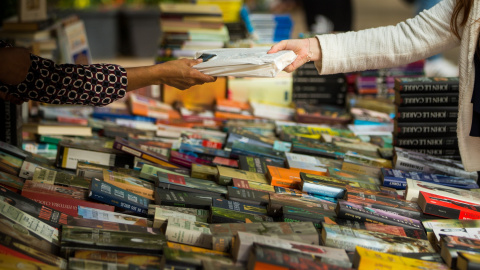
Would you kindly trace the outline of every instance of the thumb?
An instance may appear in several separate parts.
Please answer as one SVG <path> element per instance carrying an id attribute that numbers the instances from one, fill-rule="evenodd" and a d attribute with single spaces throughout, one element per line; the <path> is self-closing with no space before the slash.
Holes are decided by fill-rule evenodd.
<path id="1" fill-rule="evenodd" d="M 268 54 L 275 53 L 281 50 L 284 50 L 286 46 L 286 42 L 284 41 L 282 41 L 272 46 L 271 49 L 266 53 Z"/>

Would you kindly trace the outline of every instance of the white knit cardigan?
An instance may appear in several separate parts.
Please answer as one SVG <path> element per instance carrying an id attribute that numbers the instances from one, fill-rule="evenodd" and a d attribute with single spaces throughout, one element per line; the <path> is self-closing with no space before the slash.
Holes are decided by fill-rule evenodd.
<path id="1" fill-rule="evenodd" d="M 459 29 L 461 41 L 450 31 L 450 19 L 456 0 L 444 0 L 429 10 L 426 10 L 415 17 L 393 26 L 388 26 L 338 34 L 318 35 L 322 53 L 321 67 L 319 61 L 315 63 L 320 74 L 331 74 L 399 66 L 405 64 L 420 60 L 460 45 L 459 66 L 460 89 L 459 104 L 459 112 L 457 122 L 457 136 L 463 165 L 467 171 L 480 171 L 480 138 L 469 136 L 471 126 L 472 114 L 471 96 L 473 92 L 474 76 L 474 56 L 480 28 L 480 6 L 479 1 L 474 1 L 466 26 Z M 463 18 L 460 13 L 459 21 Z"/>

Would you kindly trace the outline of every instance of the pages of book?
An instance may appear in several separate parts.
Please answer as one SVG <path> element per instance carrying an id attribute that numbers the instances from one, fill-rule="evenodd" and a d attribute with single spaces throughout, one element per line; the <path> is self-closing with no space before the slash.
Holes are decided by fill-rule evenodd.
<path id="1" fill-rule="evenodd" d="M 293 62 L 297 56 L 293 51 L 286 50 L 271 54 L 266 54 L 270 48 L 266 47 L 259 47 L 257 48 L 228 48 L 209 50 L 204 50 L 196 52 L 195 59 L 203 58 L 207 55 L 213 55 L 210 59 L 205 58 L 204 62 L 192 67 L 208 75 L 215 76 L 253 77 L 274 77 L 287 66 Z"/>

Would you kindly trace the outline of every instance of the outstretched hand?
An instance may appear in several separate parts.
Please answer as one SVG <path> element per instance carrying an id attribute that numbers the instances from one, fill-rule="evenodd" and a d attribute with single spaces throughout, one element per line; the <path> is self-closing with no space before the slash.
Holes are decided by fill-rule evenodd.
<path id="1" fill-rule="evenodd" d="M 181 59 L 177 60 L 170 61 L 157 65 L 161 71 L 160 82 L 172 86 L 181 90 L 184 90 L 196 85 L 213 82 L 217 81 L 215 77 L 205 74 L 191 67 L 202 62 L 202 59 L 198 59 L 194 60 L 190 59 Z"/>
<path id="2" fill-rule="evenodd" d="M 296 39 L 284 40 L 274 45 L 267 53 L 275 53 L 279 51 L 286 50 L 291 50 L 298 56 L 291 64 L 284 68 L 284 71 L 288 72 L 292 72 L 307 62 L 312 61 L 316 61 L 321 59 L 321 52 L 318 40 L 317 38 L 310 38 L 306 39 Z"/>

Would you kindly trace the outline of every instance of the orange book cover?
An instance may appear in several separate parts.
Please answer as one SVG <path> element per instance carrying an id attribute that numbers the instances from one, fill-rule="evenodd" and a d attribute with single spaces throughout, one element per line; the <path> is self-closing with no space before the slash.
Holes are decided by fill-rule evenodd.
<path id="1" fill-rule="evenodd" d="M 150 117 L 160 119 L 176 119 L 180 118 L 180 114 L 170 105 L 151 98 L 134 94 L 130 94 L 128 102 L 129 102 L 129 106 L 131 113 L 135 115 L 142 116 Z"/>
<path id="2" fill-rule="evenodd" d="M 256 119 L 256 117 L 251 115 L 244 115 L 236 113 L 225 112 L 221 111 L 217 111 L 215 112 L 215 116 L 216 118 L 229 119 Z"/>
<path id="3" fill-rule="evenodd" d="M 269 178 L 271 186 L 276 186 L 288 188 L 299 189 L 299 184 L 301 183 L 300 172 L 303 172 L 311 174 L 327 176 L 329 172 L 323 172 L 304 169 L 292 168 L 289 169 L 285 168 L 281 168 L 267 165 L 267 177 Z"/>
<path id="4" fill-rule="evenodd" d="M 203 85 L 199 85 L 193 86 L 188 89 L 184 91 L 178 89 L 167 85 L 162 85 L 162 101 L 168 104 L 173 104 L 176 102 L 181 102 L 186 105 L 213 105 L 216 99 L 224 99 L 226 95 L 226 86 L 227 82 L 225 77 L 218 77 L 216 81 L 212 83 L 208 83 Z"/>

